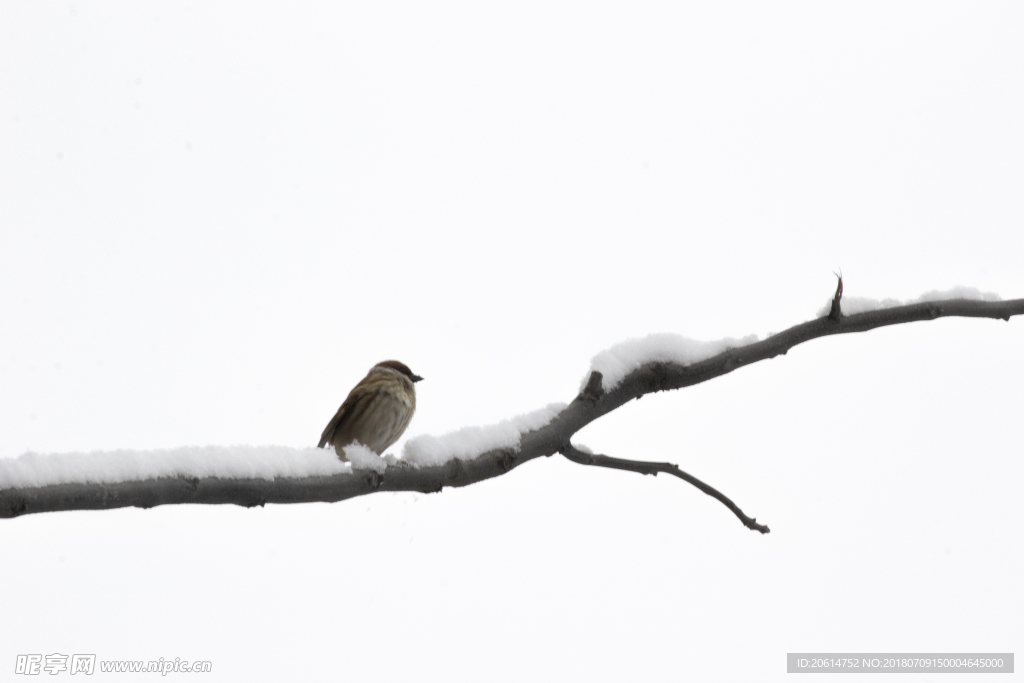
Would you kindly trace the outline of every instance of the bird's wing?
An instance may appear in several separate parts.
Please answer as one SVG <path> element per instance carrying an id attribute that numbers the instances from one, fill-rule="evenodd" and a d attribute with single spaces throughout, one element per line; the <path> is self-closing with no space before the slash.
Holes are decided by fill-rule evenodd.
<path id="1" fill-rule="evenodd" d="M 321 437 L 318 447 L 322 448 L 330 441 L 333 445 L 334 433 L 339 423 L 349 407 L 350 403 L 347 398 L 339 408 L 324 430 Z"/>

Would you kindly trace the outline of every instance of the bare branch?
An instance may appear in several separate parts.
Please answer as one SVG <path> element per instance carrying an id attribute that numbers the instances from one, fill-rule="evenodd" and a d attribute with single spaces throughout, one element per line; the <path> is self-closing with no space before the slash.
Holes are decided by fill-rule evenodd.
<path id="1" fill-rule="evenodd" d="M 647 363 L 630 373 L 611 392 L 604 389 L 600 373 L 593 372 L 583 391 L 545 427 L 522 435 L 519 450 L 501 449 L 486 452 L 471 460 L 454 460 L 438 466 L 418 468 L 404 463 L 387 467 L 383 474 L 365 470 L 325 477 L 263 479 L 167 478 L 111 484 L 74 483 L 31 488 L 0 489 L 0 518 L 48 511 L 144 507 L 182 503 L 258 505 L 269 503 L 334 502 L 379 491 L 437 492 L 446 486 L 464 486 L 502 475 L 530 460 L 565 450 L 574 434 L 592 421 L 645 394 L 691 386 L 723 375 L 746 365 L 781 355 L 796 345 L 824 336 L 868 331 L 874 328 L 946 317 L 982 317 L 1007 320 L 1012 316 L 1024 314 L 1024 299 L 996 302 L 955 299 L 912 304 L 840 317 L 822 317 L 795 326 L 753 344 L 731 349 L 701 362 L 686 366 L 662 362 Z M 687 480 L 700 488 L 700 482 Z"/>
<path id="2" fill-rule="evenodd" d="M 659 473 L 670 474 L 686 481 L 708 495 L 720 501 L 734 513 L 747 528 L 766 534 L 771 531 L 766 525 L 758 524 L 755 519 L 747 516 L 727 497 L 712 487 L 683 471 L 676 464 L 663 462 L 635 461 L 615 458 L 604 455 L 588 453 L 579 450 L 567 443 L 560 451 L 566 458 L 578 464 L 622 470 L 655 476 Z"/>

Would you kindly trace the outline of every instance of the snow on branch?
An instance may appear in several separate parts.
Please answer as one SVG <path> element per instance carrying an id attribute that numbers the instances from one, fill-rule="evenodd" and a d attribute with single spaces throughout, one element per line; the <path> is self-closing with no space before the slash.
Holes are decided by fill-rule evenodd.
<path id="1" fill-rule="evenodd" d="M 837 297 L 842 300 L 842 314 L 849 315 L 917 303 L 959 299 L 986 301 L 1000 301 L 1002 297 L 992 292 L 982 292 L 976 288 L 961 286 L 942 291 L 934 290 L 927 292 L 916 299 L 905 302 L 890 298 L 882 299 L 875 299 L 863 297 L 850 297 L 842 298 L 842 278 L 839 276 L 839 285 L 837 289 Z M 819 317 L 830 315 L 834 301 L 839 300 L 834 298 L 828 301 L 818 312 Z"/>
<path id="2" fill-rule="evenodd" d="M 633 461 L 592 454 L 571 444 L 571 437 L 590 422 L 645 394 L 687 387 L 718 377 L 746 365 L 785 354 L 791 347 L 824 336 L 867 331 L 879 327 L 947 317 L 980 317 L 1008 320 L 1011 316 L 1024 314 L 1024 299 L 1002 301 L 995 295 L 968 288 L 929 293 L 907 304 L 890 300 L 842 299 L 842 278 L 834 296 L 816 318 L 760 340 L 755 336 L 704 342 L 666 334 L 625 341 L 595 356 L 579 392 L 570 404 L 558 404 L 487 427 L 469 427 L 440 437 L 422 436 L 408 440 L 401 457 L 379 456 L 357 443 L 345 448 L 349 463 L 341 462 L 332 449 L 239 446 L 43 455 L 27 453 L 15 459 L 0 459 L 0 518 L 50 511 L 105 509 L 191 503 L 253 506 L 271 503 L 334 502 L 379 491 L 439 492 L 446 486 L 465 486 L 504 474 L 530 460 L 559 453 L 575 463 L 652 474 L 661 472 L 677 476 L 725 504 L 749 528 L 765 533 L 769 529 L 748 517 L 727 497 L 671 464 Z"/>

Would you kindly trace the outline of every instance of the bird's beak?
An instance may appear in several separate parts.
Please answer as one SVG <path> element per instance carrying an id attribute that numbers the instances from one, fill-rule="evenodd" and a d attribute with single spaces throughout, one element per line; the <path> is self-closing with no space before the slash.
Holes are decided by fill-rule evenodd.
<path id="1" fill-rule="evenodd" d="M 424 379 L 423 377 L 413 374 L 410 379 L 414 383 L 421 381 Z"/>

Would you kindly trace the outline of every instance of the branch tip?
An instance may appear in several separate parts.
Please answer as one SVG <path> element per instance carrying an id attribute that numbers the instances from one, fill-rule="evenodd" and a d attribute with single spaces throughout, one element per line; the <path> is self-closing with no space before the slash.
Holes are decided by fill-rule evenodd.
<path id="1" fill-rule="evenodd" d="M 836 291 L 833 298 L 828 318 L 837 321 L 841 319 L 842 315 L 840 302 L 843 294 L 843 278 L 840 270 L 840 273 L 834 273 L 838 279 Z"/>

